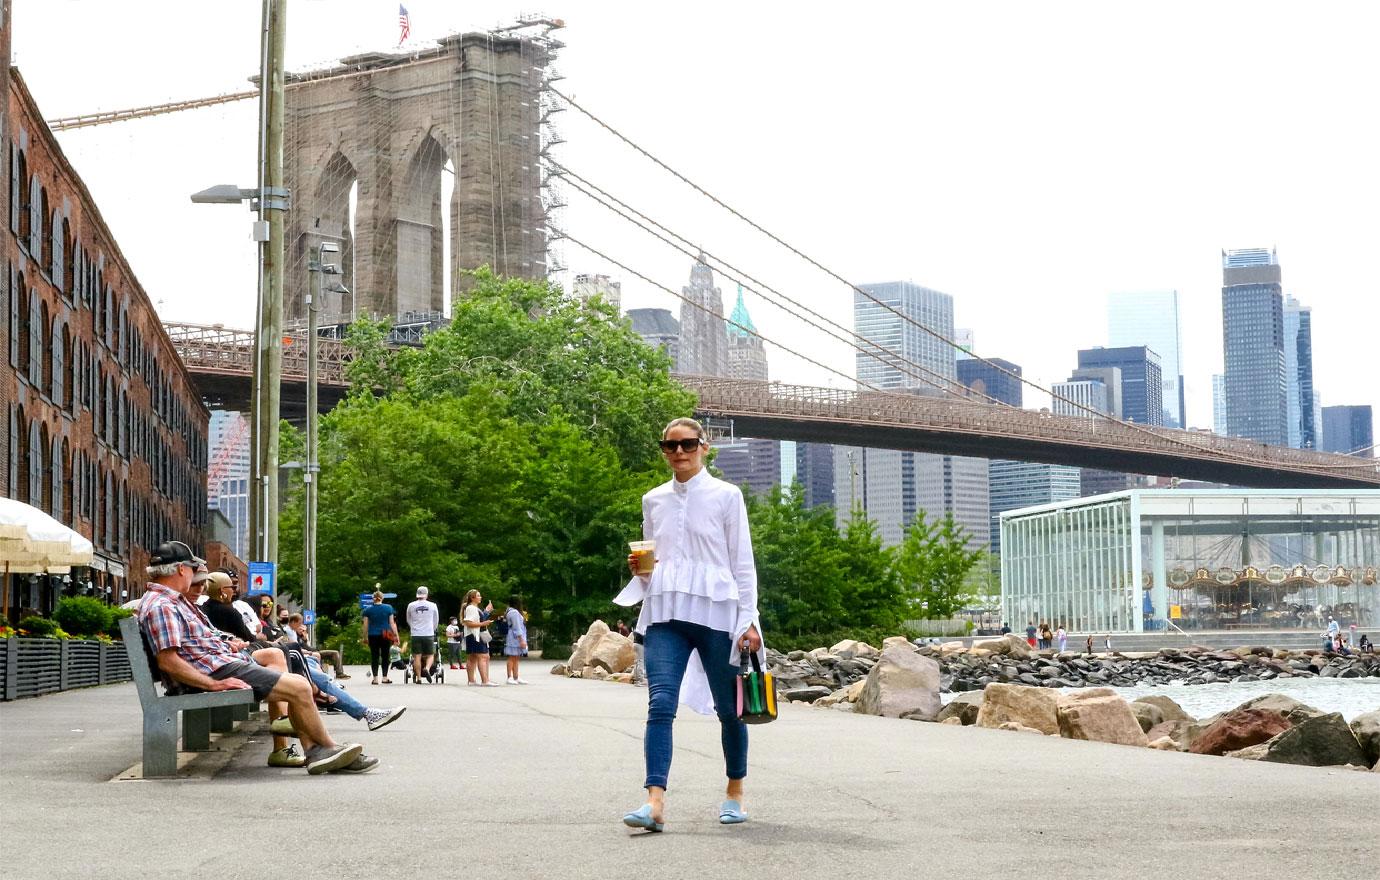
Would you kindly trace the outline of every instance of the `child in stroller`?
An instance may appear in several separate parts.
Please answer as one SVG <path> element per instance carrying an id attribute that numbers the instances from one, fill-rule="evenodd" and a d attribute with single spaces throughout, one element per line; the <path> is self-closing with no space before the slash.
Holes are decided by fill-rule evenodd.
<path id="1" fill-rule="evenodd" d="M 396 654 L 389 665 L 394 669 L 402 669 L 404 673 L 404 683 L 411 683 L 413 676 L 413 665 L 410 652 L 410 642 L 409 651 L 405 657 L 395 646 L 393 650 Z M 445 671 L 444 665 L 439 662 L 439 655 L 432 655 L 429 667 L 422 670 L 421 678 L 430 683 L 444 683 Z"/>

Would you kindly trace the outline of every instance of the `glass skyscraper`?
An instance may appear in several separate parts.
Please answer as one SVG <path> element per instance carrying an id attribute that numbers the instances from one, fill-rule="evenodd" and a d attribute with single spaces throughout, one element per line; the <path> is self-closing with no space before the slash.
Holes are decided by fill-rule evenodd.
<path id="1" fill-rule="evenodd" d="M 1186 428 L 1178 298 L 1176 290 L 1161 291 L 1121 292 L 1111 294 L 1108 303 L 1108 347 L 1146 346 L 1160 356 L 1164 426 Z"/>
<path id="2" fill-rule="evenodd" d="M 858 381 L 883 389 L 922 388 L 948 388 L 956 377 L 956 353 L 949 341 L 954 338 L 953 299 L 948 295 L 907 281 L 860 285 L 884 306 L 855 290 L 855 331 L 866 340 L 925 369 L 906 372 L 861 352 L 856 355 Z M 895 309 L 915 322 L 907 321 L 890 309 Z M 927 334 L 917 323 L 934 332 Z M 909 373 L 919 373 L 922 378 L 917 378 Z"/>
<path id="3" fill-rule="evenodd" d="M 1324 451 L 1348 454 L 1354 453 L 1362 457 L 1375 457 L 1372 406 L 1331 406 L 1322 408 Z"/>
<path id="4" fill-rule="evenodd" d="M 1286 296 L 1283 305 L 1285 371 L 1288 409 L 1289 445 L 1295 448 L 1313 449 L 1319 447 L 1315 418 L 1311 332 L 1311 309 L 1303 306 L 1293 296 Z"/>
<path id="5" fill-rule="evenodd" d="M 1229 435 L 1281 446 L 1288 445 L 1290 438 L 1281 270 L 1273 250 L 1248 249 L 1223 252 L 1223 282 L 1224 398 L 1226 409 L 1226 428 Z"/>
<path id="6" fill-rule="evenodd" d="M 1119 394 L 1122 418 L 1139 424 L 1164 425 L 1163 386 L 1161 360 L 1158 353 L 1143 345 L 1079 350 L 1078 365 L 1080 371 L 1114 367 L 1120 370 L 1121 385 Z"/>

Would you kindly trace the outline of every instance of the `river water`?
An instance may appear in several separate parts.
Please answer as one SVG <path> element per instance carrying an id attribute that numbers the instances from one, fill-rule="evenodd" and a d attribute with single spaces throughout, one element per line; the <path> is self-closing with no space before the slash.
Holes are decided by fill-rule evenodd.
<path id="1" fill-rule="evenodd" d="M 1349 721 L 1366 712 L 1380 710 L 1380 678 L 1349 679 L 1329 678 L 1291 678 L 1266 681 L 1226 683 L 1188 686 L 1181 685 L 1118 687 L 1112 689 L 1127 700 L 1146 695 L 1161 695 L 1170 697 L 1188 713 L 1199 719 L 1234 708 L 1249 699 L 1269 693 L 1284 694 L 1325 712 L 1339 712 Z M 952 698 L 953 694 L 941 694 L 945 703 Z"/>

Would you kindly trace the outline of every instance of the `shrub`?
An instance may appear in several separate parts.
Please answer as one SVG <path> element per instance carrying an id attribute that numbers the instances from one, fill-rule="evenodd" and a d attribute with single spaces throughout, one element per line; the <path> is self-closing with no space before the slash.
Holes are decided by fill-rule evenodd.
<path id="1" fill-rule="evenodd" d="M 55 637 L 59 630 L 59 624 L 52 620 L 35 615 L 31 615 L 21 619 L 18 623 L 17 629 L 22 630 L 35 637 Z"/>
<path id="2" fill-rule="evenodd" d="M 101 601 L 89 596 L 63 597 L 59 602 L 54 614 L 54 620 L 63 629 L 76 636 L 90 636 L 108 631 L 111 627 L 112 615 L 110 609 Z"/>
<path id="3" fill-rule="evenodd" d="M 120 606 L 114 606 L 109 609 L 111 616 L 111 630 L 117 629 L 117 621 L 134 616 L 134 611 Z"/>

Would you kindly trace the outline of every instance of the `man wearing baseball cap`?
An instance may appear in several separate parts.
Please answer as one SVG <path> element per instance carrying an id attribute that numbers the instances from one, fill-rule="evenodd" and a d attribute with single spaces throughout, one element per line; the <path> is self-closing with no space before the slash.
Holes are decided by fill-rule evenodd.
<path id="1" fill-rule="evenodd" d="M 410 631 L 414 683 L 418 683 L 425 672 L 427 680 L 431 681 L 431 667 L 436 652 L 435 638 L 439 617 L 438 607 L 428 599 L 428 587 L 419 585 L 416 594 L 416 600 L 409 604 L 406 610 L 406 617 Z"/>
<path id="2" fill-rule="evenodd" d="M 205 563 L 184 542 L 170 541 L 159 545 L 153 550 L 147 572 L 151 580 L 136 612 L 143 633 L 164 675 L 180 684 L 201 690 L 214 691 L 250 688 L 258 700 L 269 700 L 272 714 L 282 714 L 284 705 L 306 755 L 288 766 L 304 766 L 313 775 L 335 771 L 363 772 L 377 765 L 377 760 L 362 755 L 362 746 L 355 744 L 338 745 L 331 739 L 314 704 L 310 682 L 301 676 L 285 674 L 241 658 L 211 625 L 203 612 L 188 597 L 194 576 Z"/>

